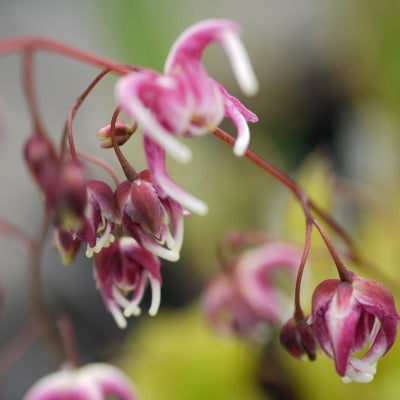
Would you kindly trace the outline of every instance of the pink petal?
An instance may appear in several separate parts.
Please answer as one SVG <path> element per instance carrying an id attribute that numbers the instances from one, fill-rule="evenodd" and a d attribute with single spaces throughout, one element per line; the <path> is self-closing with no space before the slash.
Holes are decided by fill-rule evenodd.
<path id="1" fill-rule="evenodd" d="M 353 295 L 353 286 L 345 282 L 341 282 L 338 286 L 336 293 L 333 297 L 331 302 L 326 312 L 325 317 L 332 345 L 336 369 L 340 376 L 344 376 L 346 372 L 346 368 L 353 345 L 357 326 L 360 316 L 360 306 Z"/>

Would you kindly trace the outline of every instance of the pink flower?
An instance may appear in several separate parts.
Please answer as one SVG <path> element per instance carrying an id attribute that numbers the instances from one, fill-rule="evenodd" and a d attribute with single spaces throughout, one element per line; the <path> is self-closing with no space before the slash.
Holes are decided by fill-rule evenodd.
<path id="1" fill-rule="evenodd" d="M 224 333 L 234 333 L 244 336 L 249 336 L 257 339 L 263 339 L 266 327 L 271 324 L 275 324 L 286 320 L 290 306 L 288 308 L 288 299 L 283 289 L 276 281 L 276 275 L 285 270 L 289 273 L 290 282 L 294 283 L 296 273 L 301 257 L 301 252 L 298 248 L 288 244 L 277 242 L 272 242 L 243 252 L 228 273 L 220 276 L 213 280 L 206 290 L 204 298 L 204 308 L 208 318 L 217 331 Z"/>
<path id="2" fill-rule="evenodd" d="M 127 231 L 144 247 L 159 257 L 172 261 L 178 261 L 183 238 L 183 217 L 187 214 L 179 204 L 170 198 L 160 198 L 152 182 L 151 176 L 148 169 L 139 173 L 138 178 L 131 183 L 127 181 L 120 184 L 117 188 L 115 194 L 116 202 L 121 216 L 122 222 Z"/>
<path id="3" fill-rule="evenodd" d="M 116 90 L 118 102 L 124 111 L 141 125 L 145 136 L 145 151 L 149 167 L 161 196 L 168 196 L 179 202 L 186 208 L 199 214 L 206 214 L 207 206 L 175 185 L 166 173 L 164 150 L 180 161 L 185 163 L 191 159 L 191 151 L 173 137 L 177 135 L 192 136 L 202 135 L 216 128 L 225 116 L 231 118 L 238 130 L 238 136 L 234 149 L 235 155 L 243 155 L 247 148 L 250 136 L 247 121 L 256 122 L 257 116 L 249 111 L 236 99 L 228 94 L 224 88 L 209 77 L 202 64 L 201 57 L 204 50 L 210 43 L 217 42 L 221 44 L 228 56 L 239 84 L 244 92 L 249 95 L 253 94 L 258 90 L 258 85 L 246 53 L 239 38 L 240 28 L 235 23 L 225 20 L 208 20 L 199 23 L 186 30 L 175 42 L 167 59 L 163 75 L 151 70 L 144 70 L 127 75 L 119 81 Z"/>
<path id="4" fill-rule="evenodd" d="M 118 239 L 108 247 L 103 249 L 101 252 L 95 255 L 95 275 L 98 287 L 101 292 L 104 302 L 108 310 L 113 316 L 117 324 L 121 328 L 125 328 L 127 324 L 125 318 L 134 315 L 139 315 L 141 311 L 139 305 L 144 295 L 147 284 L 150 283 L 152 294 L 152 300 L 149 313 L 152 316 L 156 315 L 160 304 L 160 293 L 162 280 L 160 272 L 160 262 L 158 258 L 141 246 L 133 239 L 133 238 L 123 237 Z"/>
<path id="5" fill-rule="evenodd" d="M 105 400 L 112 396 L 116 399 L 121 400 L 133 400 L 137 399 L 133 386 L 125 375 L 116 368 L 110 365 L 98 363 L 96 364 L 89 364 L 78 369 L 64 369 L 46 376 L 37 382 L 24 396 L 23 400 L 61 400 L 65 399 L 84 400 Z"/>
<path id="6" fill-rule="evenodd" d="M 313 295 L 311 322 L 317 339 L 321 347 L 328 356 L 334 359 L 337 372 L 345 382 L 355 381 L 360 382 L 368 382 L 372 380 L 376 371 L 376 363 L 392 346 L 396 337 L 399 318 L 395 308 L 394 298 L 388 289 L 379 283 L 372 280 L 362 278 L 355 275 L 352 284 L 334 279 L 324 281 L 318 285 Z M 354 354 L 367 350 L 361 358 L 356 358 Z"/>

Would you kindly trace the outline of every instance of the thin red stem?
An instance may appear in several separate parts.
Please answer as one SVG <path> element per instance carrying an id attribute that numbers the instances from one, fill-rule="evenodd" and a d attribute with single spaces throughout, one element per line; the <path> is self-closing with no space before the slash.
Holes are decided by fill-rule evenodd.
<path id="1" fill-rule="evenodd" d="M 117 107 L 112 116 L 111 123 L 111 131 L 110 135 L 115 153 L 122 168 L 126 177 L 129 182 L 133 182 L 137 178 L 138 174 L 132 166 L 125 157 L 122 152 L 117 142 L 115 131 L 115 127 L 118 116 L 120 112 L 120 107 Z"/>
<path id="2" fill-rule="evenodd" d="M 101 68 L 105 68 L 110 70 L 117 74 L 123 75 L 128 73 L 133 70 L 123 65 L 117 64 L 104 58 L 56 41 L 39 37 L 31 37 L 17 37 L 1 40 L 0 41 L 0 55 L 21 51 L 24 51 L 28 49 L 39 49 L 49 51 L 63 55 Z"/>
<path id="3" fill-rule="evenodd" d="M 37 243 L 35 239 L 29 235 L 24 231 L 17 226 L 10 222 L 0 217 L 0 234 L 16 240 L 25 248 L 29 251 L 33 251 L 37 247 Z"/>
<path id="4" fill-rule="evenodd" d="M 47 307 L 42 287 L 41 274 L 41 260 L 43 248 L 45 243 L 50 223 L 49 222 L 49 216 L 44 216 L 42 224 L 37 235 L 37 245 L 32 252 L 30 257 L 29 280 L 28 279 L 29 287 L 30 301 L 33 317 L 41 327 L 44 333 L 44 340 L 47 345 L 50 352 L 60 361 L 62 345 L 59 337 L 56 333 L 54 323 Z"/>
<path id="5" fill-rule="evenodd" d="M 306 237 L 301 260 L 297 274 L 295 286 L 295 306 L 294 317 L 297 321 L 304 319 L 304 314 L 301 307 L 300 296 L 301 284 L 304 270 L 309 253 L 311 243 L 311 239 L 313 224 L 312 219 L 308 216 L 306 216 Z"/>
<path id="6" fill-rule="evenodd" d="M 333 246 L 324 230 L 317 220 L 311 215 L 310 208 L 310 201 L 307 195 L 298 184 L 284 173 L 263 159 L 251 150 L 249 149 L 245 151 L 245 156 L 256 165 L 275 178 L 290 190 L 299 200 L 306 218 L 310 218 L 312 224 L 316 227 L 324 241 L 334 261 L 340 277 L 344 281 L 352 282 L 352 276 L 348 270 L 347 270 Z M 318 214 L 322 214 L 326 222 L 331 225 L 332 224 L 336 232 L 344 236 L 344 231 L 339 226 L 331 217 L 328 218 L 326 214 L 321 211 L 314 203 L 311 203 L 312 207 Z M 219 138 L 233 147 L 235 142 L 235 139 L 221 129 L 217 128 L 212 133 Z"/>
<path id="7" fill-rule="evenodd" d="M 77 155 L 81 158 L 102 168 L 107 172 L 108 172 L 111 177 L 113 180 L 116 186 L 118 186 L 120 182 L 118 175 L 113 167 L 100 158 L 97 157 L 85 152 L 81 151 L 77 151 Z"/>
<path id="8" fill-rule="evenodd" d="M 73 367 L 79 367 L 81 363 L 78 348 L 76 337 L 73 326 L 71 321 L 67 315 L 63 314 L 64 315 L 59 316 L 57 320 L 57 325 L 59 329 L 62 341 L 66 355 L 66 358 Z"/>
<path id="9" fill-rule="evenodd" d="M 9 343 L 7 343 L 0 353 L 0 377 L 27 349 L 37 340 L 41 333 L 40 329 L 36 321 L 32 320 L 31 319 Z"/>
<path id="10" fill-rule="evenodd" d="M 315 227 L 316 227 L 325 243 L 334 261 L 338 271 L 340 277 L 342 281 L 345 281 L 351 283 L 353 280 L 352 274 L 347 269 L 344 265 L 334 247 L 324 230 L 317 220 L 313 217 L 312 221 Z"/>
<path id="11" fill-rule="evenodd" d="M 33 133 L 37 135 L 44 135 L 44 129 L 41 121 L 34 82 L 33 59 L 33 49 L 27 49 L 23 55 L 23 85 L 25 93 L 32 119 L 32 123 L 34 131 Z"/>

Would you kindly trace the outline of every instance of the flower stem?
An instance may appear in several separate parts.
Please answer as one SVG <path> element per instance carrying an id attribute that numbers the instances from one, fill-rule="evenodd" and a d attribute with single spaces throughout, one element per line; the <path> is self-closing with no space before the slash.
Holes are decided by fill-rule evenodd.
<path id="1" fill-rule="evenodd" d="M 33 59 L 33 50 L 29 48 L 24 52 L 23 57 L 23 85 L 25 93 L 32 119 L 33 128 L 34 132 L 33 133 L 40 136 L 45 134 L 41 120 L 39 112 L 38 104 L 36 95 L 36 91 L 34 86 Z"/>
<path id="2" fill-rule="evenodd" d="M 46 214 L 37 235 L 37 245 L 31 253 L 29 275 L 29 288 L 31 308 L 34 319 L 37 321 L 44 333 L 44 340 L 49 350 L 55 357 L 58 361 L 62 360 L 62 344 L 59 337 L 56 333 L 55 327 L 46 304 L 41 282 L 41 258 L 50 223 L 49 222 L 49 218 Z"/>
<path id="3" fill-rule="evenodd" d="M 79 367 L 81 363 L 78 348 L 76 337 L 72 323 L 70 319 L 67 315 L 63 314 L 57 318 L 57 325 L 59 329 L 64 348 L 66 354 L 66 358 L 69 362 L 71 366 L 75 367 Z"/>
<path id="4" fill-rule="evenodd" d="M 304 314 L 301 307 L 300 296 L 301 284 L 304 270 L 309 253 L 310 248 L 312 231 L 313 225 L 312 219 L 308 216 L 306 218 L 306 235 L 304 247 L 302 256 L 298 270 L 296 279 L 295 290 L 295 305 L 294 318 L 298 321 L 304 319 Z"/>
<path id="5" fill-rule="evenodd" d="M 5 371 L 35 342 L 42 333 L 36 321 L 31 320 L 16 334 L 9 343 L 7 343 L 0 353 L 0 376 L 2 376 Z"/>
<path id="6" fill-rule="evenodd" d="M 81 151 L 77 151 L 78 158 L 79 157 L 91 163 L 97 165 L 107 171 L 113 180 L 116 186 L 118 186 L 120 182 L 119 178 L 114 168 L 102 159 L 88 153 Z"/>
<path id="7" fill-rule="evenodd" d="M 37 243 L 35 239 L 22 230 L 17 226 L 4 219 L 0 217 L 0 234 L 16 240 L 29 252 L 34 250 L 37 246 Z"/>
<path id="8" fill-rule="evenodd" d="M 352 274 L 347 270 L 336 251 L 323 228 L 311 213 L 311 208 L 324 219 L 342 238 L 347 244 L 352 243 L 343 229 L 338 225 L 334 219 L 317 207 L 314 203 L 310 201 L 307 195 L 298 184 L 284 173 L 263 159 L 251 150 L 249 148 L 245 153 L 245 157 L 276 179 L 289 189 L 295 196 L 299 200 L 306 218 L 309 219 L 319 232 L 327 247 L 334 261 L 340 277 L 344 281 L 352 282 Z M 219 138 L 233 147 L 236 140 L 223 130 L 216 128 L 212 133 Z"/>
<path id="9" fill-rule="evenodd" d="M 115 153 L 122 168 L 126 177 L 129 182 L 133 182 L 139 176 L 133 167 L 128 161 L 123 154 L 117 142 L 115 131 L 115 127 L 118 116 L 120 112 L 120 107 L 117 107 L 112 116 L 111 123 L 111 131 L 110 135 Z"/>
<path id="10" fill-rule="evenodd" d="M 33 49 L 39 49 L 61 54 L 61 55 L 76 59 L 83 62 L 94 65 L 98 67 L 108 69 L 117 74 L 122 75 L 129 73 L 132 69 L 120 64 L 117 64 L 106 59 L 92 54 L 82 50 L 77 49 L 71 46 L 52 40 L 39 37 L 26 36 L 24 37 L 17 37 L 1 40 L 0 41 L 0 55 Z M 139 67 L 134 69 L 139 70 Z"/>

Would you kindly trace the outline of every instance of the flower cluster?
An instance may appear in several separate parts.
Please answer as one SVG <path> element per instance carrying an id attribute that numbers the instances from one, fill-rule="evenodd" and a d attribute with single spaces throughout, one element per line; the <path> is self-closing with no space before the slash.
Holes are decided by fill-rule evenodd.
<path id="1" fill-rule="evenodd" d="M 129 166 L 121 164 L 128 180 L 118 184 L 114 191 L 106 182 L 89 179 L 73 145 L 72 127 L 70 128 L 69 151 L 64 147 L 59 156 L 51 140 L 41 132 L 36 132 L 25 144 L 25 159 L 31 174 L 44 196 L 48 213 L 54 224 L 54 245 L 66 265 L 73 261 L 81 245 L 86 245 L 86 257 L 94 257 L 95 277 L 106 307 L 120 328 L 126 327 L 126 317 L 140 314 L 140 304 L 147 286 L 151 286 L 152 298 L 149 314 L 155 315 L 159 307 L 162 278 L 159 257 L 171 261 L 178 261 L 183 239 L 184 217 L 189 216 L 189 210 L 203 215 L 208 207 L 178 187 L 167 175 L 165 167 L 166 151 L 181 161 L 189 161 L 190 150 L 174 139 L 175 135 L 196 136 L 214 130 L 225 116 L 231 118 L 239 131 L 234 153 L 242 156 L 250 142 L 247 121 L 255 122 L 258 118 L 209 76 L 202 65 L 201 57 L 206 46 L 214 42 L 220 43 L 226 51 L 240 85 L 246 94 L 255 94 L 257 83 L 246 53 L 239 38 L 239 27 L 232 22 L 224 20 L 208 20 L 195 25 L 182 34 L 174 45 L 166 63 L 164 75 L 145 69 L 136 70 L 121 77 L 116 89 L 118 107 L 137 122 L 132 126 L 117 118 L 97 132 L 101 148 L 114 148 L 121 162 L 119 149 L 140 126 L 143 132 L 148 169 L 139 173 L 124 159 Z"/>

